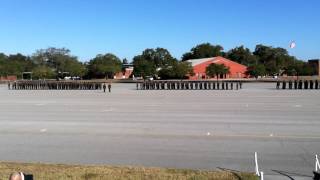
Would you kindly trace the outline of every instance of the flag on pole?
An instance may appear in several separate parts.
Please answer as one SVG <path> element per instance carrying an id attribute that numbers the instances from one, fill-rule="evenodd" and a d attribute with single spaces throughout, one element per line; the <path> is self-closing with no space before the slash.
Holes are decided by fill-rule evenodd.
<path id="1" fill-rule="evenodd" d="M 295 48 L 296 44 L 295 41 L 293 41 L 290 43 L 290 47 L 291 49 Z"/>

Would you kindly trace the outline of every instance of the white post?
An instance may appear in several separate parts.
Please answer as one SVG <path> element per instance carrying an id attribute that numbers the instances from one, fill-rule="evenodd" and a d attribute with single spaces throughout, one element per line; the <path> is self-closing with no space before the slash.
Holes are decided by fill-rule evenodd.
<path id="1" fill-rule="evenodd" d="M 318 157 L 318 155 L 316 155 L 315 166 L 315 172 L 318 172 L 320 169 L 320 163 Z"/>
<path id="2" fill-rule="evenodd" d="M 260 175 L 258 164 L 257 156 L 257 152 L 255 152 L 255 173 L 257 176 L 261 176 Z"/>
<path id="3" fill-rule="evenodd" d="M 260 180 L 264 180 L 264 174 L 261 170 L 261 173 Z"/>

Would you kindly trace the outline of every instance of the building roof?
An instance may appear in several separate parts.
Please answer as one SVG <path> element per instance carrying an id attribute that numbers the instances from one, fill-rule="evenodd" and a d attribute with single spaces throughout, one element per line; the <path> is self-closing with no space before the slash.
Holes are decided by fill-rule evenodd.
<path id="1" fill-rule="evenodd" d="M 210 61 L 212 61 L 212 63 L 218 63 L 219 61 L 230 62 L 228 63 L 238 64 L 240 66 L 246 67 L 246 66 L 233 61 L 220 56 L 216 56 L 218 57 L 203 58 L 199 59 L 191 59 L 186 61 L 189 62 L 190 62 L 192 66 L 194 66 Z"/>
<path id="2" fill-rule="evenodd" d="M 207 58 L 195 59 L 191 59 L 186 61 L 189 62 L 190 62 L 192 66 L 195 66 L 203 63 L 208 61 L 212 61 L 216 58 L 214 57 L 209 57 L 211 58 Z"/>

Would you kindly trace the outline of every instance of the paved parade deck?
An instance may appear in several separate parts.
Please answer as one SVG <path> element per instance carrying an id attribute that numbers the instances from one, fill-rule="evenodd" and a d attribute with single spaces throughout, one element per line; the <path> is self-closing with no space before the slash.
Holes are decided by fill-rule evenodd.
<path id="1" fill-rule="evenodd" d="M 163 167 L 214 169 L 220 167 L 245 171 L 254 171 L 254 152 L 258 151 L 260 168 L 268 174 L 278 174 L 271 169 L 297 173 L 301 175 L 311 175 L 314 167 L 314 155 L 320 152 L 320 90 L 275 90 L 275 83 L 246 83 L 240 91 L 193 90 L 183 90 L 135 91 L 135 84 L 113 84 L 112 93 L 105 94 L 100 91 L 89 91 L 71 90 L 67 91 L 51 90 L 7 90 L 7 85 L 0 85 L 0 161 L 9 161 L 96 164 L 158 166 Z"/>

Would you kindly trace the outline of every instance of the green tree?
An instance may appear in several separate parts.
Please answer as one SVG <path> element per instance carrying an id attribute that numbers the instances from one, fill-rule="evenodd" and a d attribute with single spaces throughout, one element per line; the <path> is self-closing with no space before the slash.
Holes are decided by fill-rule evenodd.
<path id="1" fill-rule="evenodd" d="M 183 62 L 182 61 L 174 63 L 174 65 L 163 68 L 158 72 L 158 76 L 162 79 L 182 79 L 187 78 L 187 75 L 194 75 L 193 68 L 189 62 Z"/>
<path id="2" fill-rule="evenodd" d="M 4 76 L 11 75 L 16 75 L 19 79 L 21 76 L 23 71 L 31 71 L 34 65 L 30 59 L 30 58 L 19 53 L 17 54 L 7 56 L 4 54 L 0 54 L 0 75 Z"/>
<path id="3" fill-rule="evenodd" d="M 116 73 L 120 72 L 122 67 L 122 63 L 120 59 L 116 56 L 110 53 L 108 53 L 104 55 L 98 55 L 93 59 L 89 62 L 88 69 L 90 74 L 94 77 L 98 77 L 113 78 L 113 77 Z"/>
<path id="4" fill-rule="evenodd" d="M 211 77 L 217 76 L 216 77 L 218 81 L 219 77 L 219 76 L 223 76 L 229 73 L 230 73 L 229 67 L 227 67 L 223 64 L 217 64 L 213 63 L 208 66 L 207 66 L 206 70 L 206 74 Z"/>
<path id="5" fill-rule="evenodd" d="M 18 69 L 19 73 L 26 71 L 30 71 L 34 68 L 34 64 L 31 59 L 30 57 L 22 55 L 23 54 L 17 53 L 19 54 L 9 55 L 8 57 L 8 61 L 11 62 L 15 62 L 16 66 L 17 64 L 16 68 Z"/>
<path id="6" fill-rule="evenodd" d="M 51 79 L 56 77 L 56 73 L 55 73 L 54 69 L 51 68 L 43 65 L 39 66 L 38 66 L 33 69 L 32 74 L 33 79 Z"/>
<path id="7" fill-rule="evenodd" d="M 141 57 L 148 61 L 149 61 L 153 62 L 156 68 L 159 68 L 172 65 L 175 61 L 176 63 L 176 59 L 172 57 L 172 56 L 168 50 L 163 48 L 157 48 L 155 49 L 147 49 L 143 51 Z"/>
<path id="8" fill-rule="evenodd" d="M 181 79 L 185 78 L 188 75 L 192 75 L 190 76 L 194 75 L 193 67 L 192 67 L 191 63 L 187 62 L 177 62 L 173 67 L 173 69 L 175 73 L 175 77 Z"/>
<path id="9" fill-rule="evenodd" d="M 77 57 L 70 54 L 70 50 L 65 48 L 61 48 L 49 47 L 51 48 L 37 50 L 33 55 L 32 59 L 34 63 L 38 66 L 46 66 L 55 70 L 56 74 L 61 77 L 63 72 L 68 72 L 70 75 L 75 76 L 83 76 L 86 71 L 85 66 L 80 62 L 79 62 Z"/>
<path id="10" fill-rule="evenodd" d="M 256 64 L 257 64 L 257 57 L 253 55 L 251 51 L 247 48 L 243 47 L 245 46 L 241 46 L 232 49 L 226 53 L 226 57 L 229 59 L 244 65 L 249 66 Z"/>
<path id="11" fill-rule="evenodd" d="M 6 66 L 7 62 L 7 58 L 8 58 L 5 54 L 1 53 L 0 54 L 0 76 L 4 76 L 7 75 L 7 70 Z"/>
<path id="12" fill-rule="evenodd" d="M 55 71 L 64 71 L 64 64 L 66 60 L 73 56 L 70 55 L 70 50 L 65 48 L 60 48 L 50 47 L 46 49 L 42 49 L 38 50 L 34 53 L 32 58 L 35 64 L 42 66 L 44 65 L 53 68 L 57 70 Z"/>
<path id="13" fill-rule="evenodd" d="M 157 48 L 155 49 L 146 49 L 141 53 L 143 54 L 134 57 L 133 60 L 134 70 L 133 72 L 135 76 L 140 76 L 145 78 L 147 76 L 154 76 L 158 75 L 158 74 L 157 70 L 164 69 L 161 73 L 165 72 L 163 71 L 168 71 L 168 67 L 172 67 L 177 61 L 170 53 L 167 49 L 161 48 Z"/>
<path id="14" fill-rule="evenodd" d="M 170 67 L 163 68 L 158 71 L 158 76 L 161 77 L 159 78 L 164 80 L 167 79 L 175 79 L 176 75 L 176 74 L 172 66 Z"/>
<path id="15" fill-rule="evenodd" d="M 191 51 L 184 54 L 183 53 L 182 60 L 183 61 L 185 61 L 191 59 L 207 58 L 211 57 L 222 56 L 223 54 L 223 47 L 219 45 L 212 45 L 209 43 L 202 43 L 204 44 L 200 44 L 192 48 Z"/>
<path id="16" fill-rule="evenodd" d="M 309 76 L 314 75 L 316 70 L 309 64 L 305 62 L 301 61 L 298 61 L 292 66 L 294 70 L 294 73 L 295 71 L 297 76 Z"/>
<path id="17" fill-rule="evenodd" d="M 142 77 L 144 78 L 148 76 L 152 76 L 156 75 L 156 67 L 153 61 L 147 60 L 141 55 L 140 55 L 133 57 L 133 65 L 134 67 L 133 74 L 138 77 Z"/>
<path id="18" fill-rule="evenodd" d="M 288 66 L 294 62 L 295 58 L 291 56 L 289 56 L 287 50 L 282 48 L 274 48 L 271 46 L 267 46 L 259 44 L 260 45 L 257 45 L 253 54 L 257 56 L 259 64 L 263 64 L 264 65 L 266 69 L 266 73 L 269 75 L 281 75 L 285 70 Z"/>
<path id="19" fill-rule="evenodd" d="M 87 71 L 88 71 L 86 67 L 83 63 L 80 62 L 75 59 L 71 59 L 65 62 L 65 70 L 72 76 L 78 76 L 82 78 L 82 77 L 86 75 Z"/>
<path id="20" fill-rule="evenodd" d="M 259 76 L 262 76 L 266 74 L 266 70 L 264 65 L 262 64 L 255 64 L 250 66 L 249 66 L 247 71 L 246 74 L 249 75 L 250 75 L 256 78 Z"/>

